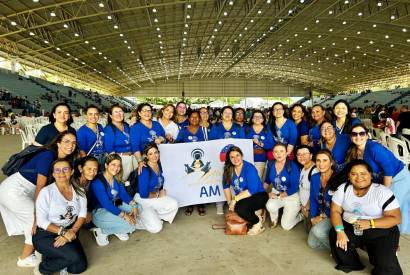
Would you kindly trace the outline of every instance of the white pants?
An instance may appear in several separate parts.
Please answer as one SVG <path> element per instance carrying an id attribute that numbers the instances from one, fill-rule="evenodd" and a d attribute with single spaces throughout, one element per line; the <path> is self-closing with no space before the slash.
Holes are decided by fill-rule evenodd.
<path id="1" fill-rule="evenodd" d="M 137 192 L 134 197 L 134 200 L 141 205 L 142 209 L 141 217 L 142 223 L 145 227 L 146 230 L 152 233 L 159 233 L 162 229 L 163 220 L 172 223 L 177 213 L 178 209 L 178 202 L 173 198 L 168 196 L 157 198 L 141 198 Z"/>
<path id="2" fill-rule="evenodd" d="M 261 179 L 262 183 L 264 182 L 265 178 L 265 172 L 266 162 L 256 162 L 254 163 L 256 170 L 257 168 L 259 178 Z"/>
<path id="3" fill-rule="evenodd" d="M 32 235 L 31 233 L 34 220 L 34 198 L 36 186 L 24 178 L 21 174 L 17 172 L 4 180 L 0 185 L 0 210 L 7 232 L 9 236 L 16 235 L 20 235 L 24 234 L 25 238 L 25 244 L 32 245 Z"/>
<path id="4" fill-rule="evenodd" d="M 122 161 L 123 173 L 122 180 L 124 181 L 128 180 L 128 178 L 132 171 L 138 168 L 138 163 L 136 159 L 133 155 L 122 155 L 120 154 Z"/>
<path id="5" fill-rule="evenodd" d="M 266 207 L 270 214 L 271 220 L 273 223 L 277 223 L 278 219 L 279 209 L 283 207 L 283 213 L 281 221 L 281 225 L 285 230 L 289 230 L 293 228 L 297 223 L 301 221 L 301 219 L 298 215 L 301 209 L 300 204 L 299 194 L 297 193 L 292 195 L 284 198 L 276 199 L 269 199 L 266 205 Z"/>

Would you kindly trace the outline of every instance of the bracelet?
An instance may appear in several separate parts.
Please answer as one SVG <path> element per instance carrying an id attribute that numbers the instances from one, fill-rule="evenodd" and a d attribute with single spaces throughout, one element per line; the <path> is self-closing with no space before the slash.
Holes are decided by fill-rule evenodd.
<path id="1" fill-rule="evenodd" d="M 239 200 L 237 196 L 235 196 L 234 199 L 235 202 L 238 202 Z"/>
<path id="2" fill-rule="evenodd" d="M 59 234 L 57 235 L 61 236 L 64 236 L 66 234 L 67 230 L 65 228 L 61 227 L 60 226 L 61 230 L 59 230 Z"/>
<path id="3" fill-rule="evenodd" d="M 63 229 L 63 227 L 59 227 L 59 229 L 57 233 L 57 235 L 61 236 L 61 233 Z"/>
<path id="4" fill-rule="evenodd" d="M 376 228 L 375 225 L 375 223 L 373 219 L 371 219 L 370 222 L 370 226 L 372 229 Z"/>
<path id="5" fill-rule="evenodd" d="M 339 226 L 335 226 L 335 231 L 338 232 L 344 231 L 344 226 L 342 225 L 337 225 Z"/>

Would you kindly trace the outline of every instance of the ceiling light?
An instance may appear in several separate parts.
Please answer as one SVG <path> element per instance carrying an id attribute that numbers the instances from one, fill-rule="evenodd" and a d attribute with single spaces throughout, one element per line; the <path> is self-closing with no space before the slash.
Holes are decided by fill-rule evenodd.
<path id="1" fill-rule="evenodd" d="M 158 27 L 155 29 L 158 31 L 160 31 L 160 28 Z"/>
<path id="2" fill-rule="evenodd" d="M 127 44 L 129 42 L 126 40 L 124 40 L 124 43 Z"/>
<path id="3" fill-rule="evenodd" d="M 85 44 L 89 44 L 89 40 L 88 42 L 86 39 Z"/>
<path id="4" fill-rule="evenodd" d="M 122 37 L 123 37 L 123 34 L 121 32 L 119 36 Z"/>
<path id="5" fill-rule="evenodd" d="M 18 25 L 17 24 L 15 21 L 11 21 L 11 25 L 14 26 Z"/>
<path id="6" fill-rule="evenodd" d="M 342 24 L 345 25 L 348 23 L 345 21 L 343 21 Z"/>
<path id="7" fill-rule="evenodd" d="M 56 15 L 56 14 L 53 10 L 50 14 L 50 16 L 55 17 Z"/>
<path id="8" fill-rule="evenodd" d="M 116 25 L 114 25 L 114 29 L 118 29 L 118 26 Z"/>
<path id="9" fill-rule="evenodd" d="M 396 19 L 396 16 L 395 15 L 391 15 L 390 19 L 392 20 Z"/>
<path id="10" fill-rule="evenodd" d="M 29 34 L 30 36 L 34 36 L 36 34 L 34 32 L 30 32 Z"/>
<path id="11" fill-rule="evenodd" d="M 102 55 L 102 52 L 98 52 L 99 55 Z"/>
<path id="12" fill-rule="evenodd" d="M 189 9 L 192 7 L 191 4 L 188 4 L 187 7 Z"/>
<path id="13" fill-rule="evenodd" d="M 112 16 L 108 15 L 107 18 L 109 20 L 113 19 L 112 18 Z"/>
<path id="14" fill-rule="evenodd" d="M 260 14 L 263 12 L 260 10 L 259 9 L 257 13 Z"/>
<path id="15" fill-rule="evenodd" d="M 158 38 L 161 38 L 161 35 L 159 33 Z"/>
<path id="16" fill-rule="evenodd" d="M 349 4 L 349 2 L 350 1 L 346 0 L 344 2 L 344 4 Z"/>
<path id="17" fill-rule="evenodd" d="M 389 35 L 385 35 L 385 39 L 389 39 Z"/>
<path id="18" fill-rule="evenodd" d="M 59 47 L 55 48 L 59 51 L 61 50 Z"/>
<path id="19" fill-rule="evenodd" d="M 74 36 L 77 37 L 80 35 L 77 33 L 75 33 Z"/>
<path id="20" fill-rule="evenodd" d="M 323 35 L 318 35 L 318 38 L 321 38 L 322 36 Z"/>
<path id="21" fill-rule="evenodd" d="M 390 47 L 393 48 L 394 46 L 394 44 L 391 44 Z"/>
<path id="22" fill-rule="evenodd" d="M 376 48 L 376 52 L 379 52 L 381 50 L 377 49 Z"/>
<path id="23" fill-rule="evenodd" d="M 330 15 L 334 14 L 333 13 L 332 9 L 331 11 L 330 9 L 328 13 L 330 14 L 328 15 Z"/>
<path id="24" fill-rule="evenodd" d="M 96 47 L 93 46 L 92 49 L 95 50 L 96 50 Z"/>
<path id="25" fill-rule="evenodd" d="M 44 40 L 44 43 L 48 44 L 49 42 L 50 41 Z"/>
<path id="26" fill-rule="evenodd" d="M 330 27 L 329 32 L 333 32 L 333 29 L 331 28 Z"/>
<path id="27" fill-rule="evenodd" d="M 154 7 L 152 10 L 153 13 L 156 13 L 157 11 Z"/>
<path id="28" fill-rule="evenodd" d="M 70 56 L 70 54 L 68 53 L 65 54 L 68 56 Z"/>
<path id="29" fill-rule="evenodd" d="M 99 7 L 103 8 L 104 6 L 104 5 L 101 1 L 99 4 Z"/>
<path id="30" fill-rule="evenodd" d="M 34 4 L 35 3 L 39 2 L 39 0 L 33 0 Z"/>
<path id="31" fill-rule="evenodd" d="M 222 14 L 225 16 L 229 15 L 228 14 L 226 11 Z"/>
<path id="32" fill-rule="evenodd" d="M 360 12 L 359 11 L 358 16 L 363 16 L 363 14 L 364 13 Z"/>
<path id="33" fill-rule="evenodd" d="M 403 27 L 402 32 L 407 32 L 407 30 L 408 29 L 404 28 Z"/>
<path id="34" fill-rule="evenodd" d="M 369 41 L 370 44 L 374 44 L 374 41 Z"/>
<path id="35" fill-rule="evenodd" d="M 409 38 L 405 41 L 408 43 L 410 43 L 410 39 Z"/>
<path id="36" fill-rule="evenodd" d="M 235 3 L 233 1 L 229 1 L 229 5 L 231 5 L 231 6 Z"/>
<path id="37" fill-rule="evenodd" d="M 308 29 L 308 27 L 305 27 L 304 30 L 307 31 Z"/>
<path id="38" fill-rule="evenodd" d="M 319 19 L 316 19 L 315 23 L 319 23 L 320 22 Z"/>
<path id="39" fill-rule="evenodd" d="M 377 5 L 379 7 L 381 7 L 382 6 L 382 2 L 378 2 Z"/>
<path id="40" fill-rule="evenodd" d="M 376 28 L 378 26 L 375 24 L 373 24 L 373 28 Z"/>
<path id="41" fill-rule="evenodd" d="M 361 33 L 361 31 L 357 31 L 357 34 L 360 35 Z"/>
<path id="42" fill-rule="evenodd" d="M 271 0 L 267 0 L 266 3 L 269 4 L 271 3 Z"/>
<path id="43" fill-rule="evenodd" d="M 158 20 L 157 17 L 156 19 L 155 17 L 154 22 L 156 22 L 157 24 Z"/>
<path id="44" fill-rule="evenodd" d="M 358 49 L 362 48 L 358 45 L 355 47 Z"/>
<path id="45" fill-rule="evenodd" d="M 67 29 L 68 27 L 69 29 L 69 25 L 68 24 L 64 24 L 63 27 Z"/>
<path id="46" fill-rule="evenodd" d="M 188 13 L 186 16 L 187 19 L 190 19 L 190 15 Z"/>

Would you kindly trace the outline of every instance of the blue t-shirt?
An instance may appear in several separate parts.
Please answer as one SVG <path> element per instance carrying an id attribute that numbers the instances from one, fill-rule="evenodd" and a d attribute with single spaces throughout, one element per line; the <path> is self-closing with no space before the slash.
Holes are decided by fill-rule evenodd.
<path id="1" fill-rule="evenodd" d="M 55 126 L 53 122 L 42 127 L 38 133 L 35 139 L 36 142 L 42 145 L 47 145 L 51 143 L 60 133 Z M 76 135 L 76 130 L 70 126 L 68 126 L 68 132 L 72 133 L 72 134 Z"/>
<path id="2" fill-rule="evenodd" d="M 132 199 L 127 193 L 123 184 L 119 184 L 114 177 L 113 184 L 113 188 L 110 187 L 108 183 L 104 184 L 102 180 L 98 177 L 92 181 L 90 186 L 91 194 L 95 202 L 95 209 L 102 208 L 106 209 L 106 210 L 115 215 L 119 215 L 121 211 L 115 204 L 115 199 L 121 199 L 123 202 L 128 204 Z M 103 177 L 103 175 L 100 176 Z"/>
<path id="3" fill-rule="evenodd" d="M 271 164 L 269 164 L 269 168 L 267 172 L 265 182 L 272 185 L 277 191 L 282 192 L 286 192 L 288 196 L 290 196 L 299 191 L 299 187 L 300 169 L 297 164 L 293 161 L 288 160 L 281 172 L 278 175 L 275 166 L 275 162 L 271 162 Z"/>
<path id="4" fill-rule="evenodd" d="M 179 123 L 180 122 L 176 122 L 176 123 L 181 131 L 182 127 L 183 128 L 187 127 L 189 124 L 189 122 L 187 118 L 185 118 L 185 120 Z"/>
<path id="5" fill-rule="evenodd" d="M 283 124 L 281 128 L 278 128 L 275 123 L 274 121 L 271 127 L 275 127 L 276 131 L 276 137 L 273 130 L 271 131 L 274 135 L 274 139 L 277 143 L 281 143 L 288 144 L 295 146 L 295 145 L 297 141 L 297 129 L 296 125 L 292 120 L 288 119 L 287 118 L 284 124 Z"/>
<path id="6" fill-rule="evenodd" d="M 243 191 L 247 190 L 252 195 L 261 192 L 265 192 L 261 181 L 258 175 L 258 173 L 254 165 L 246 161 L 243 161 L 243 166 L 240 175 L 236 175 L 235 170 L 233 173 L 231 183 L 229 186 L 224 180 L 223 185 L 223 189 L 229 189 L 231 186 L 236 196 Z"/>
<path id="7" fill-rule="evenodd" d="M 395 177 L 405 166 L 400 160 L 396 158 L 392 152 L 381 144 L 370 140 L 369 139 L 366 143 L 363 158 L 371 167 L 373 171 L 373 175 L 372 176 L 373 182 L 379 183 L 383 183 L 383 176 L 390 176 Z"/>
<path id="8" fill-rule="evenodd" d="M 301 144 L 301 136 L 308 136 L 309 134 L 309 127 L 307 122 L 303 119 L 302 118 L 301 122 L 298 123 L 300 124 L 296 124 L 297 128 L 297 137 L 296 146 L 300 146 Z"/>
<path id="9" fill-rule="evenodd" d="M 230 129 L 225 129 L 222 123 L 217 123 L 212 126 L 210 134 L 210 140 L 222 139 L 231 138 L 245 138 L 245 136 L 243 128 L 239 125 L 235 123 L 233 123 Z"/>
<path id="10" fill-rule="evenodd" d="M 57 157 L 53 151 L 49 150 L 44 150 L 36 154 L 28 161 L 20 167 L 19 172 L 23 177 L 35 185 L 37 184 L 37 179 L 38 173 L 48 178 L 52 162 L 53 162 Z"/>
<path id="11" fill-rule="evenodd" d="M 326 187 L 324 191 L 321 186 L 320 177 L 321 179 L 320 173 L 316 173 L 311 176 L 310 199 L 310 218 L 318 217 L 321 213 L 325 213 L 327 217 L 330 217 L 330 207 L 332 196 L 332 192 Z"/>
<path id="12" fill-rule="evenodd" d="M 348 150 L 351 143 L 351 140 L 349 136 L 344 134 L 337 134 L 336 132 L 336 141 L 331 152 L 334 160 L 335 160 L 336 164 L 335 170 L 337 174 L 338 173 L 343 170 L 346 164 L 345 161 L 346 155 Z M 322 149 L 327 149 L 325 143 L 322 143 Z"/>
<path id="13" fill-rule="evenodd" d="M 320 140 L 321 138 L 320 127 L 318 124 L 309 129 L 309 141 L 313 143 L 312 148 L 314 154 L 320 150 Z"/>
<path id="14" fill-rule="evenodd" d="M 271 150 L 273 147 L 275 143 L 271 130 L 266 126 L 258 133 L 257 134 L 252 126 L 247 126 L 244 131 L 245 133 L 245 138 L 249 139 L 253 139 L 256 138 L 261 142 L 263 143 L 263 148 L 258 145 L 254 143 L 253 144 L 254 158 L 254 162 L 265 162 L 267 159 L 266 155 L 266 151 Z"/>
<path id="15" fill-rule="evenodd" d="M 104 129 L 104 135 L 103 140 L 105 151 L 108 154 L 113 152 L 118 153 L 120 153 L 131 152 L 130 131 L 128 125 L 124 123 L 124 132 L 122 131 L 113 124 L 112 123 L 112 127 L 109 123 Z"/>
<path id="16" fill-rule="evenodd" d="M 205 139 L 203 130 L 204 128 L 203 127 L 199 127 L 196 133 L 193 133 L 189 131 L 188 127 L 183 127 L 185 128 L 181 128 L 175 141 L 175 143 L 185 143 L 190 142 L 205 141 Z"/>
<path id="17" fill-rule="evenodd" d="M 103 125 L 98 124 L 97 127 L 97 133 L 96 133 L 90 128 L 85 124 L 86 125 L 81 126 L 77 132 L 77 140 L 79 149 L 85 152 L 87 154 L 94 145 L 94 147 L 92 151 L 89 155 L 99 155 L 105 153 L 105 151 L 103 143 L 104 130 L 102 126 Z"/>
<path id="18" fill-rule="evenodd" d="M 131 127 L 131 148 L 133 153 L 138 152 L 143 152 L 144 149 L 147 144 L 155 141 L 155 139 L 160 137 L 162 136 L 165 140 L 165 131 L 159 122 L 155 121 L 152 121 L 152 126 L 153 127 L 149 128 L 142 123 L 138 122 Z"/>
<path id="19" fill-rule="evenodd" d="M 345 127 L 345 125 L 344 125 L 340 128 L 337 126 L 336 121 L 337 120 L 333 120 L 332 123 L 333 124 L 335 128 L 337 133 L 342 134 L 349 134 L 350 132 L 350 128 L 353 126 L 361 123 L 360 119 L 356 118 L 351 118 L 350 122 L 350 126 Z"/>
<path id="20" fill-rule="evenodd" d="M 138 192 L 141 198 L 148 198 L 150 192 L 156 192 L 162 189 L 164 184 L 164 177 L 163 177 L 161 168 L 159 168 L 159 174 L 156 174 L 154 170 L 150 167 L 148 166 L 143 168 L 141 173 L 138 177 Z"/>

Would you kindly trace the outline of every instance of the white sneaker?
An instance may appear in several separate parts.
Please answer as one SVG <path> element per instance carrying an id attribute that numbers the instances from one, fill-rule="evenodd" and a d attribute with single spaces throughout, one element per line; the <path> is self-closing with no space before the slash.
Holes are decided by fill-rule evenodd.
<path id="1" fill-rule="evenodd" d="M 61 272 L 58 274 L 63 275 L 68 275 L 69 274 L 67 270 L 67 268 L 65 268 L 59 271 Z"/>
<path id="2" fill-rule="evenodd" d="M 216 203 L 216 207 L 217 211 L 216 210 L 217 215 L 224 215 L 224 204 L 220 203 Z"/>
<path id="3" fill-rule="evenodd" d="M 102 232 L 100 228 L 96 228 L 92 230 L 92 231 L 97 243 L 97 245 L 101 246 L 105 246 L 109 244 L 108 237 L 108 235 L 103 233 Z"/>
<path id="4" fill-rule="evenodd" d="M 20 267 L 35 267 L 36 263 L 36 258 L 34 254 L 31 255 L 23 259 L 20 259 L 20 257 L 18 257 L 17 266 Z"/>
<path id="5" fill-rule="evenodd" d="M 35 250 L 34 254 L 36 258 L 36 265 L 39 265 L 41 263 L 42 259 L 42 254 L 40 253 L 36 250 Z"/>
<path id="6" fill-rule="evenodd" d="M 120 241 L 125 241 L 129 240 L 129 235 L 126 233 L 122 234 L 113 234 L 118 237 L 118 239 L 122 240 Z"/>
<path id="7" fill-rule="evenodd" d="M 33 274 L 36 275 L 42 275 L 42 274 L 39 270 L 39 265 L 36 265 L 33 270 Z"/>
<path id="8" fill-rule="evenodd" d="M 265 231 L 265 229 L 261 223 L 260 222 L 256 224 L 255 223 L 252 228 L 248 230 L 247 235 L 257 235 Z"/>

